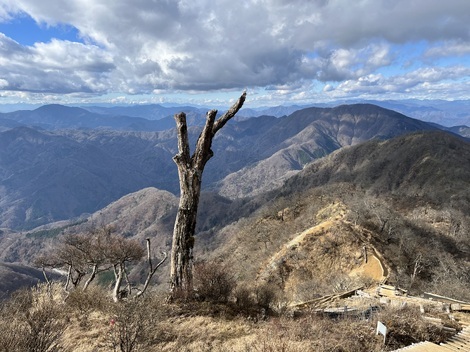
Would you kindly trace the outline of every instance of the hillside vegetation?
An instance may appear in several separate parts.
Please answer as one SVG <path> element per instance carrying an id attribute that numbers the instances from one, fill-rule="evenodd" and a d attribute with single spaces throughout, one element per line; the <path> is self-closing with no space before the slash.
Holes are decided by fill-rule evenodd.
<path id="1" fill-rule="evenodd" d="M 251 280 L 258 280 L 257 275 L 283 246 L 291 247 L 290 254 L 294 259 L 283 258 L 282 263 L 298 268 L 304 266 L 305 275 L 314 281 L 326 274 L 333 281 L 341 276 L 331 267 L 342 267 L 348 275 L 355 261 L 361 260 L 362 246 L 378 252 L 386 265 L 391 268 L 389 281 L 417 292 L 428 290 L 470 299 L 469 285 L 470 241 L 468 236 L 470 203 L 470 144 L 462 139 L 443 133 L 422 133 L 404 136 L 387 141 L 373 141 L 341 150 L 306 167 L 302 172 L 286 181 L 282 187 L 257 199 L 262 205 L 253 216 L 230 224 L 216 233 L 217 255 L 242 277 Z M 288 244 L 306 231 L 312 232 L 295 246 Z M 327 263 L 320 272 L 314 272 L 315 263 Z M 326 280 L 321 280 L 313 286 L 323 293 L 319 286 Z M 419 266 L 419 274 L 412 277 L 415 266 Z M 341 209 L 326 216 L 333 207 Z M 213 241 L 208 240 L 201 246 L 205 248 Z M 293 269 L 288 267 L 285 271 L 291 275 Z M 315 243 L 309 250 L 309 240 Z M 325 258 L 325 254 L 331 257 L 332 262 Z M 343 246 L 351 249 L 344 253 Z M 287 279 L 278 276 L 277 281 Z"/>

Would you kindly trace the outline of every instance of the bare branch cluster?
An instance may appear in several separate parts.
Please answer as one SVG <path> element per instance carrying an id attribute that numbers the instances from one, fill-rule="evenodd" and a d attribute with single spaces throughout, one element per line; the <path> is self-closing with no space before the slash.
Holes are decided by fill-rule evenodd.
<path id="1" fill-rule="evenodd" d="M 130 282 L 128 276 L 129 265 L 137 262 L 143 258 L 145 249 L 137 240 L 126 238 L 114 231 L 112 227 L 108 226 L 90 230 L 86 233 L 68 234 L 48 253 L 42 255 L 36 259 L 36 265 L 42 267 L 47 282 L 51 282 L 46 274 L 45 268 L 61 269 L 67 278 L 63 288 L 67 291 L 71 288 L 76 289 L 80 287 L 85 291 L 100 272 L 113 270 L 115 278 L 113 292 L 113 298 L 116 302 L 125 296 L 130 296 L 134 287 Z M 163 259 L 154 267 L 152 263 L 150 243 L 150 239 L 147 239 L 147 259 L 149 266 L 147 278 L 143 288 L 139 290 L 136 296 L 141 296 L 147 288 L 153 275 L 166 259 L 167 255 L 163 252 Z M 123 291 L 122 286 L 125 280 L 126 287 Z"/>

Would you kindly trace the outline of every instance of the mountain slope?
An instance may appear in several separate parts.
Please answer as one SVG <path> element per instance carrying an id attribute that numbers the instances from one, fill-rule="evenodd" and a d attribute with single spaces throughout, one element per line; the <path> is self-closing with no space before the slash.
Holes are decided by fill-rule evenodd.
<path id="1" fill-rule="evenodd" d="M 5 298 L 6 298 L 13 292 L 21 288 L 26 287 L 30 287 L 45 281 L 42 271 L 35 268 L 19 264 L 5 263 L 0 262 L 0 301 Z M 55 279 L 59 279 L 57 275 L 50 276 Z"/>
<path id="2" fill-rule="evenodd" d="M 93 224 L 104 224 L 112 226 L 122 233 L 132 236 L 137 236 L 143 239 L 149 237 L 161 240 L 159 246 L 165 245 L 167 237 L 172 231 L 178 203 L 178 198 L 171 193 L 153 188 L 144 188 L 144 189 L 128 194 L 95 213 L 88 218 L 86 223 L 81 224 L 75 227 L 73 231 L 85 229 Z"/>
<path id="3" fill-rule="evenodd" d="M 265 278 L 286 290 L 285 294 L 310 299 L 316 294 L 333 293 L 335 285 L 355 285 L 359 282 L 351 279 L 350 273 L 360 271 L 359 263 L 363 261 L 362 246 L 382 260 L 390 271 L 387 275 L 389 282 L 411 290 L 430 291 L 469 300 L 470 271 L 470 218 L 470 142 L 443 132 L 426 132 L 397 137 L 386 141 L 369 141 L 355 146 L 343 148 L 309 165 L 296 175 L 290 178 L 279 188 L 247 202 L 245 206 L 252 209 L 251 216 L 225 226 L 215 234 L 216 239 L 206 239 L 203 244 L 205 252 L 214 241 L 218 245 L 210 256 L 224 262 L 240 280 L 255 282 Z M 305 238 L 294 245 L 292 241 L 300 237 Z M 341 209 L 340 213 L 331 209 Z"/>
<path id="4" fill-rule="evenodd" d="M 429 132 L 412 134 L 385 141 L 370 141 L 351 148 L 344 148 L 321 160 L 308 166 L 302 173 L 288 180 L 285 186 L 299 190 L 306 187 L 347 182 L 359 185 L 370 192 L 389 192 L 399 194 L 405 194 L 411 197 L 422 197 L 441 204 L 443 200 L 449 201 L 447 192 L 448 188 L 454 191 L 452 201 L 465 200 L 470 204 L 470 191 L 467 186 L 470 181 L 470 146 L 469 141 L 444 132 Z"/>
<path id="5" fill-rule="evenodd" d="M 158 180 L 168 175 L 165 159 L 171 162 L 171 157 L 167 152 L 155 145 L 153 141 L 131 136 L 123 138 L 133 149 L 122 143 L 121 148 L 127 148 L 127 155 L 107 144 L 108 148 L 100 144 L 100 134 L 91 134 L 98 139 L 92 140 L 88 139 L 80 142 L 66 136 L 37 131 L 24 127 L 0 133 L 0 222 L 4 227 L 19 228 L 30 228 L 46 223 L 62 219 L 69 219 L 85 213 L 90 213 L 95 211 L 124 195 L 150 185 L 158 184 Z"/>
<path id="6" fill-rule="evenodd" d="M 258 138 L 253 152 L 265 157 L 266 159 L 253 163 L 241 170 L 228 176 L 217 184 L 215 189 L 223 195 L 230 197 L 240 197 L 263 192 L 277 186 L 294 172 L 302 169 L 307 163 L 324 156 L 341 147 L 353 145 L 372 139 L 388 139 L 399 135 L 422 130 L 438 130 L 436 128 L 418 120 L 412 119 L 393 111 L 366 104 L 340 106 L 335 108 L 309 108 L 298 111 L 287 117 L 281 119 Z"/>
<path id="7" fill-rule="evenodd" d="M 12 128 L 18 127 L 22 126 L 22 124 L 10 119 L 5 118 L 1 118 L 1 114 L 0 117 L 0 132 L 8 130 Z"/>

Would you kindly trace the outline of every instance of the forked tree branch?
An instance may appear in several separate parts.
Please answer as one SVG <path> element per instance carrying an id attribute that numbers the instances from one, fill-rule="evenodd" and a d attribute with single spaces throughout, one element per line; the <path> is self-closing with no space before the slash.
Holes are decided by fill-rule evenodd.
<path id="1" fill-rule="evenodd" d="M 145 292 L 148 287 L 151 280 L 153 276 L 157 270 L 166 260 L 168 256 L 166 252 L 162 252 L 162 253 L 165 257 L 154 267 L 153 268 L 150 243 L 150 238 L 146 238 L 147 250 L 148 272 L 146 280 L 142 289 L 135 296 L 135 298 L 142 296 Z"/>

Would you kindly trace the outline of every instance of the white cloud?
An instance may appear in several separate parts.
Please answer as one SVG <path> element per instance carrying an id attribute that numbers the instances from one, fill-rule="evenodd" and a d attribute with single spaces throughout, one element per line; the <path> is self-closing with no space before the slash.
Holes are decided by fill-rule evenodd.
<path id="1" fill-rule="evenodd" d="M 412 97 L 431 98 L 431 91 L 440 98 L 447 97 L 451 97 L 456 98 L 454 94 L 458 94 L 466 99 L 470 98 L 470 92 L 468 91 L 470 72 L 470 68 L 462 66 L 451 66 L 453 67 L 431 68 L 421 68 L 400 76 L 385 77 L 380 74 L 371 74 L 360 78 L 356 80 L 348 80 L 341 83 L 333 90 L 330 86 L 328 90 L 331 97 L 337 98 L 342 97 L 371 97 L 380 95 L 384 95 L 390 97 L 395 96 L 401 98 Z"/>
<path id="2" fill-rule="evenodd" d="M 470 2 L 466 0 L 429 1 L 425 0 L 366 0 L 360 1 L 338 0 L 247 0 L 243 2 L 198 0 L 167 1 L 163 0 L 136 0 L 131 3 L 126 0 L 3 0 L 0 10 L 0 19 L 16 12 L 25 12 L 39 22 L 54 25 L 64 23 L 77 28 L 85 44 L 60 41 L 26 47 L 0 37 L 7 56 L 0 59 L 5 64 L 0 67 L 0 76 L 7 80 L 11 89 L 45 92 L 80 92 L 99 93 L 115 91 L 125 94 L 150 93 L 154 91 L 200 91 L 269 86 L 284 91 L 298 92 L 296 87 L 311 79 L 326 82 L 344 82 L 343 87 L 367 87 L 367 77 L 374 77 L 381 68 L 396 64 L 396 60 L 404 54 L 392 51 L 402 44 L 424 41 L 437 45 L 425 52 L 428 57 L 441 56 L 439 43 L 449 43 L 445 50 L 452 55 L 469 52 L 470 30 Z"/>
<path id="3" fill-rule="evenodd" d="M 389 45 L 382 43 L 374 43 L 358 49 L 346 49 L 343 48 L 334 50 L 327 54 L 324 54 L 315 60 L 318 66 L 317 77 L 320 81 L 339 81 L 358 78 L 370 73 L 381 67 L 389 65 L 392 61 Z"/>
<path id="4" fill-rule="evenodd" d="M 425 57 L 440 57 L 459 56 L 470 55 L 470 41 L 455 40 L 449 42 L 441 43 L 428 49 L 425 53 Z"/>
<path id="5" fill-rule="evenodd" d="M 50 70 L 54 69 L 61 70 L 66 69 L 69 71 L 82 71 L 103 73 L 109 71 L 114 68 L 111 55 L 93 45 L 85 45 L 80 43 L 65 41 L 59 41 L 54 39 L 48 43 L 36 43 L 31 50 L 35 64 Z"/>
<path id="6" fill-rule="evenodd" d="M 12 12 L 12 10 L 8 4 L 4 3 L 0 3 L 0 23 L 9 21 L 11 18 L 10 12 Z"/>
<path id="7" fill-rule="evenodd" d="M 53 40 L 49 43 L 38 43 L 31 47 L 24 47 L 0 33 L 0 76 L 9 84 L 2 89 L 17 91 L 49 92 L 60 93 L 85 92 L 97 92 L 109 90 L 109 72 L 115 68 L 111 56 L 96 46 L 70 42 Z"/>

